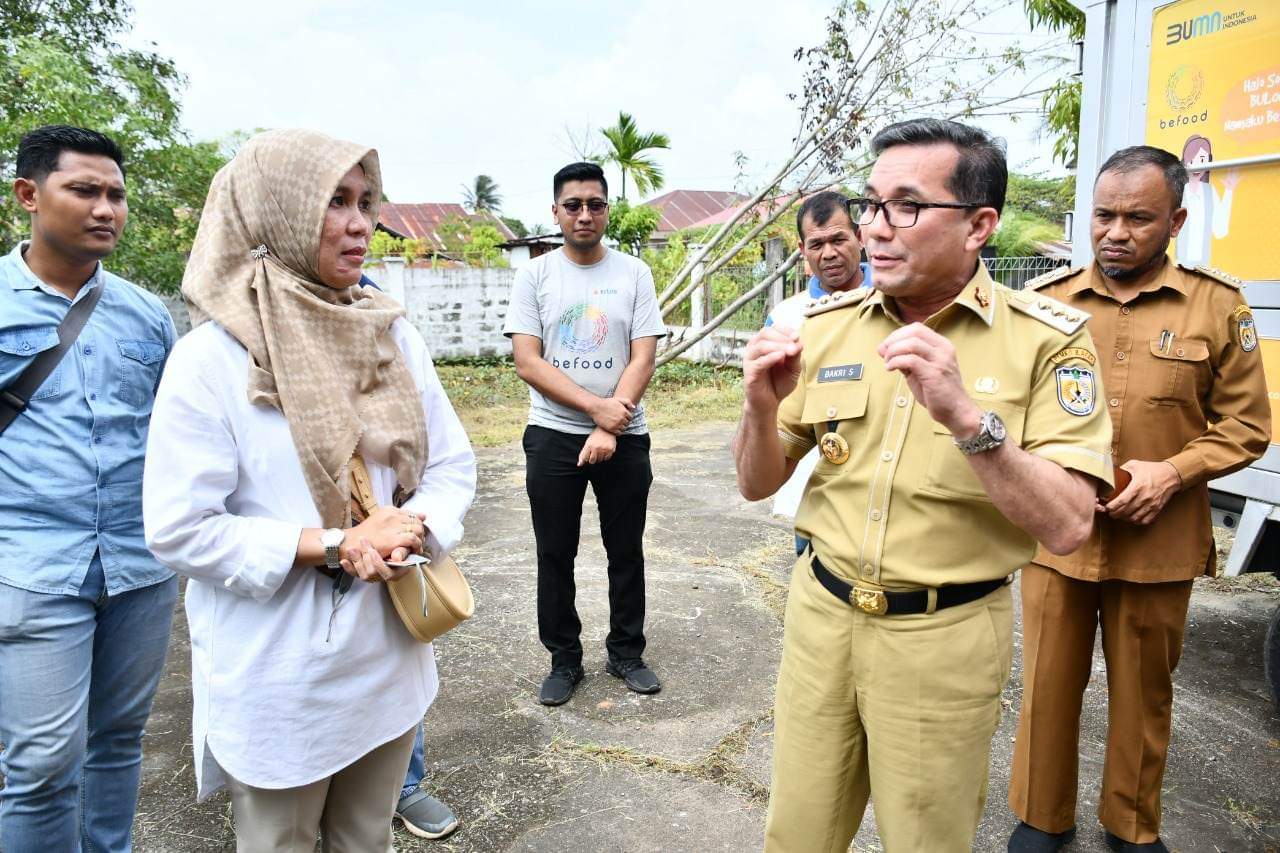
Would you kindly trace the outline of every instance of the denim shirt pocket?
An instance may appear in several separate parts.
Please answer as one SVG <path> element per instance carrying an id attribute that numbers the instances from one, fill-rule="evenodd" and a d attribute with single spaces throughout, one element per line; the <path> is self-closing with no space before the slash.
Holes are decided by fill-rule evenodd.
<path id="1" fill-rule="evenodd" d="M 56 326 L 35 327 L 21 327 L 0 332 L 0 376 L 13 376 L 7 384 L 11 384 L 19 378 L 37 354 L 58 346 L 59 339 Z M 31 400 L 45 399 L 56 395 L 60 390 L 62 378 L 62 366 L 58 365 L 32 395 Z"/>
<path id="2" fill-rule="evenodd" d="M 120 339 L 117 343 L 121 357 L 120 362 L 120 388 L 119 393 L 121 400 L 131 405 L 149 407 L 153 400 L 154 392 L 166 354 L 165 346 L 161 342 L 148 340 Z"/>

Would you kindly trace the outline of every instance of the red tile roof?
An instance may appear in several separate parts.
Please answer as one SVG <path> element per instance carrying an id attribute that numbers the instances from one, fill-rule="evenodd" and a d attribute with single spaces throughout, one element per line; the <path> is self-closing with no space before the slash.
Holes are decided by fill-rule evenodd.
<path id="1" fill-rule="evenodd" d="M 487 212 L 471 214 L 459 203 L 426 203 L 412 204 L 387 202 L 380 207 L 379 224 L 403 236 L 424 239 L 430 249 L 440 250 L 444 248 L 436 230 L 440 223 L 452 217 L 460 217 L 493 225 L 505 240 L 512 240 L 516 236 L 499 218 Z"/>
<path id="2" fill-rule="evenodd" d="M 692 226 L 716 214 L 740 204 L 749 198 L 743 194 L 729 191 L 708 191 L 674 190 L 644 203 L 645 206 L 657 208 L 662 214 L 654 236 L 663 236 Z"/>
<path id="3" fill-rule="evenodd" d="M 801 199 L 794 193 L 784 193 L 780 195 L 764 199 L 755 206 L 754 213 L 759 219 L 763 219 L 776 212 L 779 207 L 789 207 Z M 749 199 L 744 200 L 718 211 L 703 219 L 693 223 L 689 227 L 698 228 L 722 224 L 732 218 L 740 210 L 744 207 Z"/>

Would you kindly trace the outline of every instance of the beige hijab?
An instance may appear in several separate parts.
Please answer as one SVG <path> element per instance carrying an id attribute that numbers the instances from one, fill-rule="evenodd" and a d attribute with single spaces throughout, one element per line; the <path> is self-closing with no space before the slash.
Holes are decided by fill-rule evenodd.
<path id="1" fill-rule="evenodd" d="M 359 445 L 390 465 L 404 491 L 416 489 L 427 460 L 426 424 L 417 386 L 389 330 L 404 309 L 387 296 L 359 285 L 336 291 L 318 280 L 317 260 L 325 213 L 339 180 L 357 163 L 362 166 L 372 192 L 375 222 L 381 193 L 381 175 L 376 151 L 301 129 L 265 132 L 250 139 L 213 180 L 181 287 L 194 325 L 214 319 L 249 351 L 248 397 L 251 403 L 272 405 L 285 415 L 311 495 L 326 527 L 347 526 L 350 489 L 348 464 Z"/>

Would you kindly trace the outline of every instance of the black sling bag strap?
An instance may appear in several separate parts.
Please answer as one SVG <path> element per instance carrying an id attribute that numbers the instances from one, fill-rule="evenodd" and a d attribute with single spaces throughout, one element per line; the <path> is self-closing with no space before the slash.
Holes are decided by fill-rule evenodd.
<path id="1" fill-rule="evenodd" d="M 70 307 L 57 329 L 59 342 L 57 346 L 39 353 L 36 357 L 10 386 L 0 390 L 0 435 L 24 411 L 31 397 L 57 366 L 75 342 L 102 295 L 107 283 L 104 279 L 83 298 Z"/>

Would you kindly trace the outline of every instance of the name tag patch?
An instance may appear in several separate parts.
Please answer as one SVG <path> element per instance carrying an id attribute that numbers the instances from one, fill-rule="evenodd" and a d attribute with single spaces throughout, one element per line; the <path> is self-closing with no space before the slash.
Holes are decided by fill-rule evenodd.
<path id="1" fill-rule="evenodd" d="M 854 364 L 820 367 L 817 379 L 818 383 L 861 380 L 863 369 L 863 363 Z"/>

